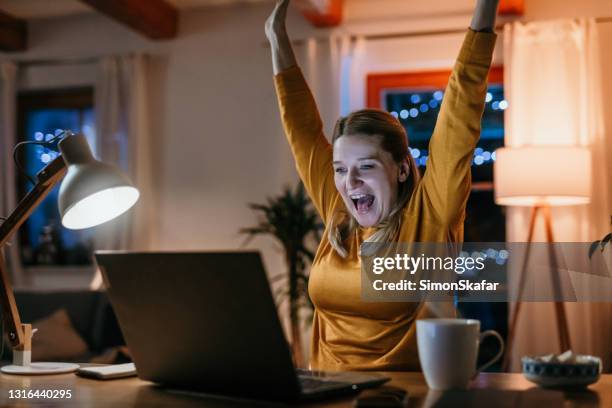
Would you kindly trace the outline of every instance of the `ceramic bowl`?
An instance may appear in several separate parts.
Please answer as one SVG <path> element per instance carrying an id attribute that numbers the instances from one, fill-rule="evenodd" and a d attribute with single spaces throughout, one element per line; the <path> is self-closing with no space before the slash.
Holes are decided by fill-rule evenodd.
<path id="1" fill-rule="evenodd" d="M 601 373 L 602 366 L 600 357 L 584 355 L 577 355 L 574 362 L 561 362 L 555 361 L 547 362 L 543 361 L 537 357 L 529 356 L 522 357 L 522 370 L 525 377 L 532 382 L 543 387 L 558 388 L 574 388 L 585 387 L 598 381 Z"/>

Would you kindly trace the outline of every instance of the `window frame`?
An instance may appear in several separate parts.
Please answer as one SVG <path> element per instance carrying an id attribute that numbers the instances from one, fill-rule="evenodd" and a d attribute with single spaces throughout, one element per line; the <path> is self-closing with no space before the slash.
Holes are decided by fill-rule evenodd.
<path id="1" fill-rule="evenodd" d="M 27 126 L 26 120 L 28 111 L 39 109 L 74 109 L 95 108 L 94 86 L 78 86 L 74 87 L 28 90 L 22 90 L 18 92 L 17 97 L 16 128 L 17 128 L 15 144 L 24 140 L 25 131 Z M 78 288 L 88 286 L 95 268 L 95 264 L 87 265 L 69 265 L 35 266 L 22 264 L 20 254 L 19 259 L 21 269 L 32 284 L 27 286 L 67 290 L 73 287 Z M 23 186 L 24 176 L 16 171 L 15 184 L 18 200 L 22 199 L 27 192 Z M 18 158 L 23 163 L 23 148 L 18 154 Z M 79 282 L 75 281 L 77 277 Z"/>
<path id="2" fill-rule="evenodd" d="M 367 91 L 366 104 L 368 108 L 379 109 L 383 109 L 382 103 L 384 91 L 389 89 L 420 88 L 445 88 L 452 71 L 448 69 L 442 70 L 414 71 L 379 73 L 368 73 L 366 79 L 367 83 L 366 87 Z M 503 79 L 504 71 L 501 65 L 491 66 L 487 83 L 499 84 L 503 85 Z"/>

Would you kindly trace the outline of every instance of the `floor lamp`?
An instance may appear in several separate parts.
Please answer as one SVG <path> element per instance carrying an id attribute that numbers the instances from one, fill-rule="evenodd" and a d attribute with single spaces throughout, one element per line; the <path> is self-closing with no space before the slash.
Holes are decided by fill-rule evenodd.
<path id="1" fill-rule="evenodd" d="M 58 201 L 62 224 L 69 229 L 82 229 L 101 224 L 114 218 L 131 208 L 138 199 L 139 193 L 123 173 L 114 167 L 100 162 L 94 159 L 85 136 L 67 131 L 58 144 L 60 155 L 43 168 L 36 176 L 35 185 L 18 204 L 16 208 L 0 225 L 0 300 L 4 323 L 13 351 L 13 364 L 1 368 L 2 372 L 12 374 L 49 374 L 70 372 L 76 370 L 79 366 L 75 364 L 65 363 L 31 363 L 31 355 L 33 330 L 31 324 L 22 324 L 16 304 L 8 273 L 5 268 L 1 250 L 40 203 L 62 178 Z"/>
<path id="2" fill-rule="evenodd" d="M 503 364 L 504 371 L 508 371 L 513 343 L 515 339 L 518 320 L 521 309 L 521 301 L 525 287 L 526 270 L 528 265 L 531 244 L 533 240 L 535 224 L 538 217 L 543 216 L 547 242 L 552 244 L 554 240 L 550 208 L 554 206 L 581 205 L 590 203 L 591 187 L 591 157 L 589 149 L 581 147 L 540 146 L 536 147 L 503 148 L 497 150 L 494 171 L 495 202 L 500 205 L 531 207 L 531 213 L 527 240 L 528 244 L 520 273 L 518 285 L 518 296 L 514 306 L 508 333 L 506 353 Z M 554 305 L 559 342 L 561 352 L 572 348 L 563 301 L 555 300 Z M 552 273 L 552 282 L 555 299 L 560 299 L 561 291 L 560 279 L 557 273 L 557 258 L 553 245 L 548 245 L 549 261 Z"/>

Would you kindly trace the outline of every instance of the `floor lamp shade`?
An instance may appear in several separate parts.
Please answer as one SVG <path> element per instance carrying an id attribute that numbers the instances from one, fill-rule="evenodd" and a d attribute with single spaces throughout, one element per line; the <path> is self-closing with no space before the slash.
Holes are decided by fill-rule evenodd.
<path id="1" fill-rule="evenodd" d="M 59 142 L 59 148 L 67 166 L 67 172 L 60 187 L 58 203 L 62 224 L 68 229 L 80 229 L 92 227 L 101 224 L 118 216 L 133 206 L 138 199 L 139 193 L 126 176 L 118 169 L 113 166 L 95 160 L 84 136 L 80 135 L 72 135 Z"/>
<path id="2" fill-rule="evenodd" d="M 589 148 L 579 147 L 538 146 L 534 147 L 504 148 L 496 150 L 496 158 L 494 166 L 494 179 L 495 201 L 498 205 L 519 206 L 527 206 L 546 205 L 553 206 L 587 204 L 590 202 L 591 190 L 591 154 Z"/>

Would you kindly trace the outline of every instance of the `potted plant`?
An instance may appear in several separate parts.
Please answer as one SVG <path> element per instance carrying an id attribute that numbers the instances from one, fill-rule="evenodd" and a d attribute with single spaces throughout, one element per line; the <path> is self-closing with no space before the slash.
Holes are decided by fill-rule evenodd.
<path id="1" fill-rule="evenodd" d="M 304 367 L 304 358 L 302 347 L 299 310 L 305 306 L 312 310 L 312 306 L 308 294 L 308 276 L 306 272 L 307 266 L 314 260 L 314 253 L 309 247 L 308 242 L 312 242 L 313 237 L 318 243 L 322 226 L 318 215 L 305 192 L 301 182 L 294 190 L 287 186 L 279 196 L 268 198 L 265 204 L 249 204 L 249 207 L 258 213 L 258 222 L 255 226 L 241 229 L 241 233 L 248 235 L 246 243 L 258 235 L 271 235 L 280 243 L 283 249 L 287 267 L 287 273 L 271 277 L 271 283 L 286 281 L 286 284 L 275 290 L 274 297 L 278 308 L 286 301 L 289 301 L 289 310 L 292 354 L 297 367 Z"/>

